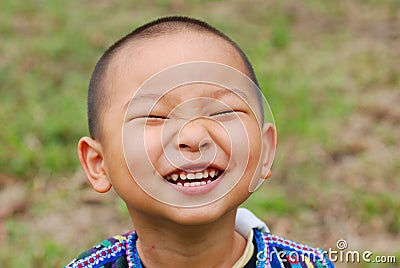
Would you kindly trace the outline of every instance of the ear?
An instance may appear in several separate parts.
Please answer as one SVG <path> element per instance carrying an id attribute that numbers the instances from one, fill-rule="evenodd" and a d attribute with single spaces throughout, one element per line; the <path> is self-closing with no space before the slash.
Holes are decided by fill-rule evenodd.
<path id="1" fill-rule="evenodd" d="M 92 186 L 95 191 L 102 193 L 109 191 L 112 185 L 108 177 L 103 164 L 103 155 L 102 148 L 101 144 L 97 141 L 89 137 L 83 137 L 79 140 L 78 147 L 78 153 L 80 162 L 85 172 L 88 179 Z"/>
<path id="2" fill-rule="evenodd" d="M 277 141 L 277 133 L 276 129 L 274 125 L 270 123 L 266 123 L 263 127 L 262 133 L 263 145 L 263 151 L 262 168 L 261 172 L 262 178 L 268 179 L 271 175 L 271 168 L 274 157 L 276 151 Z"/>

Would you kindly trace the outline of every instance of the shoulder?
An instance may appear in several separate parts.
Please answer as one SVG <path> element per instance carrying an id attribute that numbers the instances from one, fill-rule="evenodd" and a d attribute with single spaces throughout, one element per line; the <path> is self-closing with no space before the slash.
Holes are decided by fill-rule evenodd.
<path id="1" fill-rule="evenodd" d="M 257 245 L 257 267 L 324 267 L 328 267 L 326 268 L 334 267 L 333 263 L 327 258 L 324 251 L 318 248 L 315 248 L 289 240 L 272 234 L 268 232 L 261 231 L 257 229 L 254 229 L 254 238 Z"/>
<path id="2" fill-rule="evenodd" d="M 131 232 L 126 234 L 112 237 L 102 241 L 102 242 L 90 249 L 86 251 L 81 254 L 75 259 L 70 262 L 65 268 L 101 267 L 108 264 L 115 264 L 111 267 L 123 268 L 124 267 L 128 267 L 128 262 L 126 254 L 127 250 L 127 244 L 128 239 L 136 233 Z"/>

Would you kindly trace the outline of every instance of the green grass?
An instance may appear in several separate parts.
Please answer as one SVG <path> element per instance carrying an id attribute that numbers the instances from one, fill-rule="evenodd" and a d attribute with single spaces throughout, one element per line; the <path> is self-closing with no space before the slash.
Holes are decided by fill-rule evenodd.
<path id="1" fill-rule="evenodd" d="M 1 49 L 6 52 L 3 57 L 0 72 L 2 93 L 0 119 L 8 125 L 0 134 L 1 142 L 0 167 L 3 172 L 28 178 L 49 172 L 55 174 L 66 174 L 76 171 L 77 163 L 74 144 L 78 138 L 86 133 L 85 112 L 85 99 L 88 80 L 95 62 L 103 50 L 116 39 L 148 19 L 143 17 L 133 18 L 129 17 L 130 9 L 134 13 L 141 9 L 152 14 L 148 18 L 173 13 L 173 5 L 167 1 L 158 1 L 163 4 L 153 6 L 142 3 L 136 6 L 93 6 L 89 3 L 81 8 L 77 2 L 53 1 L 49 2 L 29 1 L 22 3 L 11 1 L 2 1 L 2 31 L 7 38 L 1 45 Z M 311 118 L 320 107 L 309 93 L 314 91 L 313 78 L 314 73 L 304 68 L 304 58 L 302 54 L 288 52 L 293 42 L 291 35 L 293 20 L 288 12 L 279 13 L 267 9 L 267 14 L 250 12 L 241 20 L 228 20 L 215 16 L 205 17 L 202 12 L 205 8 L 194 2 L 182 8 L 190 14 L 199 16 L 214 22 L 240 43 L 253 61 L 261 84 L 273 109 L 280 132 L 283 136 L 287 133 L 298 133 L 306 135 L 316 130 L 315 121 Z M 330 98 L 336 93 L 330 90 L 319 97 L 329 99 L 328 113 L 341 110 L 342 100 Z M 301 105 L 292 105 L 291 111 L 281 111 L 293 103 L 301 103 Z M 108 14 L 109 8 L 120 14 L 115 17 Z M 340 77 L 333 77 L 336 83 L 336 87 L 340 87 Z M 332 51 L 320 51 L 325 57 Z M 311 69 L 314 63 L 311 55 L 311 62 L 307 63 Z M 259 23 L 264 23 L 269 27 L 260 27 Z M 236 34 L 236 27 L 241 30 L 241 34 Z M 308 53 L 307 47 L 299 53 Z M 284 8 L 277 4 L 277 10 Z M 216 3 L 206 2 L 211 6 Z M 249 23 L 242 25 L 242 20 Z M 98 22 L 102 21 L 100 28 Z"/>
<path id="2" fill-rule="evenodd" d="M 261 0 L 247 1 L 233 0 L 228 4 L 221 1 L 125 1 L 19 1 L 3 0 L 0 4 L 0 118 L 0 175 L 6 174 L 25 184 L 30 194 L 28 210 L 4 219 L 6 242 L 0 248 L 0 263 L 2 267 L 59 267 L 83 249 L 58 241 L 51 233 L 36 230 L 29 219 L 46 216 L 68 207 L 72 199 L 77 200 L 85 186 L 67 187 L 80 168 L 77 158 L 76 145 L 79 138 L 87 134 L 86 117 L 86 101 L 87 87 L 92 69 L 103 51 L 117 39 L 141 24 L 159 16 L 181 14 L 198 17 L 211 23 L 237 41 L 252 61 L 261 87 L 273 111 L 280 141 L 271 180 L 244 204 L 276 228 L 286 220 L 294 221 L 293 238 L 308 239 L 304 230 L 327 230 L 335 235 L 317 240 L 325 246 L 334 245 L 334 239 L 348 234 L 334 228 L 336 223 L 352 229 L 354 237 L 369 238 L 358 229 L 370 229 L 376 239 L 390 237 L 394 240 L 400 235 L 399 186 L 397 179 L 400 174 L 399 154 L 394 150 L 399 147 L 397 122 L 375 114 L 398 104 L 387 99 L 388 104 L 378 104 L 381 97 L 377 92 L 394 92 L 400 88 L 398 40 L 399 1 L 360 0 L 356 1 L 267 1 Z M 106 205 L 117 211 L 127 222 L 128 216 L 123 204 L 118 202 Z M 89 246 L 106 234 L 96 230 L 95 240 L 87 242 Z M 335 203 L 344 209 L 337 213 L 332 212 Z M 357 141 L 363 143 L 360 150 L 353 150 Z M 362 120 L 367 120 L 369 125 L 364 127 Z M 351 118 L 355 115 L 361 116 L 360 120 Z"/>
<path id="3" fill-rule="evenodd" d="M 9 247 L 3 248 L 0 254 L 0 264 L 4 267 L 61 267 L 67 263 L 61 263 L 61 258 L 67 254 L 72 255 L 77 253 L 69 249 L 54 242 L 52 238 L 37 234 L 29 234 L 30 231 L 28 227 L 15 221 L 10 220 L 6 222 L 6 226 L 9 236 Z M 23 243 L 23 251 L 21 251 L 21 246 Z"/>

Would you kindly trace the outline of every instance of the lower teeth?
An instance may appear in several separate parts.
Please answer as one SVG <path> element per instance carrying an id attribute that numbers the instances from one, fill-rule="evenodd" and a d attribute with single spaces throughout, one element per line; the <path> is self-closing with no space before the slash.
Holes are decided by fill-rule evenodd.
<path id="1" fill-rule="evenodd" d="M 193 187 L 202 186 L 208 184 L 212 182 L 211 180 L 206 181 L 208 182 L 204 181 L 190 182 L 186 182 L 182 184 L 183 183 L 179 182 L 176 184 L 179 186 L 189 187 Z"/>

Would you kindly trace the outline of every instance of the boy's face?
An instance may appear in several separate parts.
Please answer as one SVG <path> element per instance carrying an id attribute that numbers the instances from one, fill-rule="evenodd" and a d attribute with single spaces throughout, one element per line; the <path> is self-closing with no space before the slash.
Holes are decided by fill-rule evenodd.
<path id="1" fill-rule="evenodd" d="M 162 80 L 154 82 L 161 87 L 139 88 L 141 84 L 155 74 L 167 68 L 178 64 L 197 61 L 207 61 L 220 63 L 234 68 L 244 73 L 248 73 L 239 55 L 227 42 L 215 37 L 202 34 L 190 34 L 186 33 L 140 41 L 135 48 L 126 47 L 116 56 L 110 65 L 112 92 L 112 103 L 110 109 L 105 112 L 102 128 L 103 133 L 101 142 L 104 169 L 109 180 L 126 203 L 129 210 L 163 217 L 182 224 L 197 224 L 212 221 L 241 204 L 250 195 L 249 186 L 253 178 L 258 178 L 266 175 L 272 160 L 276 142 L 275 129 L 270 125 L 263 129 L 259 114 L 257 98 L 254 89 L 243 87 L 234 92 L 218 85 L 205 83 L 191 83 L 172 88 L 162 89 Z"/>

